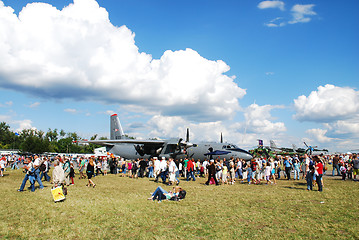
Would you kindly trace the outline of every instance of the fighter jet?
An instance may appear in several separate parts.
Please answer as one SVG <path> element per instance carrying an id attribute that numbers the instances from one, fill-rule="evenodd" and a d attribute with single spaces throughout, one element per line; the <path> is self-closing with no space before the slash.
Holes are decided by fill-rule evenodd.
<path id="1" fill-rule="evenodd" d="M 110 140 L 98 140 L 82 141 L 82 143 L 90 143 L 105 146 L 107 152 L 129 159 L 161 157 L 178 159 L 188 157 L 202 160 L 217 157 L 224 158 L 228 158 L 232 157 L 237 158 L 242 158 L 246 160 L 251 159 L 252 155 L 248 152 L 239 148 L 233 144 L 227 143 L 203 143 L 193 144 L 189 142 L 189 131 L 187 128 L 187 133 L 186 140 L 179 138 L 164 140 L 143 140 L 129 139 L 124 133 L 117 114 L 113 114 L 110 118 Z"/>

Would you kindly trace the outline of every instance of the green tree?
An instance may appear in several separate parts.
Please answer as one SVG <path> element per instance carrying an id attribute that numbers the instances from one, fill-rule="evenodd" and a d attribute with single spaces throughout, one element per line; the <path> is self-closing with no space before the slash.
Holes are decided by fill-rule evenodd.
<path id="1" fill-rule="evenodd" d="M 5 122 L 1 122 L 0 125 L 0 143 L 4 148 L 7 145 L 11 145 L 11 143 L 13 143 L 15 139 L 14 136 L 14 132 L 13 134 L 10 130 L 10 126 Z"/>
<path id="2" fill-rule="evenodd" d="M 20 147 L 23 152 L 37 153 L 39 154 L 50 151 L 49 150 L 49 143 L 48 139 L 46 139 L 44 131 L 40 131 L 32 129 L 26 129 L 22 131 L 21 138 L 20 137 L 21 141 Z"/>

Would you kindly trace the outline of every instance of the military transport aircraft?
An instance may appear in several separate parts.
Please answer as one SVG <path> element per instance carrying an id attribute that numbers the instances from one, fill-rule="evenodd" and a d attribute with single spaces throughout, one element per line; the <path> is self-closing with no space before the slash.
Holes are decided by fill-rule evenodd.
<path id="1" fill-rule="evenodd" d="M 80 141 L 83 143 L 91 143 L 104 146 L 106 147 L 106 151 L 115 155 L 118 155 L 127 159 L 147 158 L 156 157 L 162 157 L 178 159 L 188 157 L 197 159 L 214 158 L 218 157 L 223 158 L 238 157 L 247 160 L 251 159 L 252 155 L 248 152 L 239 148 L 233 144 L 227 143 L 223 143 L 223 139 L 221 136 L 221 143 L 203 143 L 193 144 L 189 142 L 189 129 L 187 129 L 187 133 L 186 140 L 179 138 L 164 140 L 143 140 L 129 139 L 124 133 L 117 114 L 113 114 L 110 118 L 110 140 L 100 140 Z"/>
<path id="2" fill-rule="evenodd" d="M 314 155 L 327 154 L 329 150 L 325 149 L 317 149 L 317 146 L 311 147 L 313 146 L 308 146 L 304 141 L 304 143 L 307 148 L 307 149 L 302 148 L 298 148 L 295 144 L 292 144 L 292 148 L 286 148 L 282 147 L 282 148 L 277 147 L 273 140 L 270 140 L 270 148 L 272 151 L 279 152 L 285 152 L 291 154 L 291 153 L 300 154 L 304 154 L 306 153 L 310 155 Z"/>
<path id="3" fill-rule="evenodd" d="M 275 152 L 281 152 L 292 153 L 296 151 L 292 148 L 288 148 L 282 147 L 281 148 L 276 146 L 275 142 L 272 140 L 270 140 L 270 149 Z"/>

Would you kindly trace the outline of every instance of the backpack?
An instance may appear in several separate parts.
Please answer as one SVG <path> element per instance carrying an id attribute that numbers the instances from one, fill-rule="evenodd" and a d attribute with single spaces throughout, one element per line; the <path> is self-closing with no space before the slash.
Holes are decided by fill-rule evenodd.
<path id="1" fill-rule="evenodd" d="M 39 168 L 40 171 L 45 171 L 46 170 L 46 166 L 45 163 L 42 163 Z"/>
<path id="2" fill-rule="evenodd" d="M 309 165 L 309 169 L 312 170 L 314 170 L 314 165 L 315 165 L 313 161 L 310 161 Z"/>
<path id="3" fill-rule="evenodd" d="M 178 197 L 180 200 L 185 198 L 186 194 L 186 191 L 182 189 L 179 193 L 178 196 Z"/>

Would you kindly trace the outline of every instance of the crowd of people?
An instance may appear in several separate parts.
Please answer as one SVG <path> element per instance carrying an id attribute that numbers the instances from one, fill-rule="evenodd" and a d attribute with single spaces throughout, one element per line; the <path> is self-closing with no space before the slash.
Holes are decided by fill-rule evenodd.
<path id="1" fill-rule="evenodd" d="M 147 177 L 156 182 L 160 181 L 165 184 L 170 185 L 178 185 L 182 179 L 186 181 L 196 181 L 197 178 L 207 178 L 206 185 L 215 184 L 215 185 L 226 184 L 231 185 L 236 183 L 259 184 L 264 183 L 269 185 L 276 184 L 278 179 L 284 179 L 291 180 L 293 175 L 293 180 L 305 179 L 307 183 L 307 190 L 312 190 L 315 183 L 318 187 L 319 192 L 323 190 L 323 176 L 327 170 L 328 165 L 332 165 L 332 175 L 341 176 L 343 180 L 350 179 L 356 180 L 359 170 L 359 161 L 357 154 L 314 156 L 309 156 L 306 154 L 302 156 L 284 156 L 278 155 L 274 158 L 257 157 L 247 161 L 237 158 L 224 159 L 198 160 L 185 158 L 185 159 L 160 158 L 154 157 L 150 159 L 141 158 L 134 160 L 126 160 L 122 158 L 110 157 L 80 157 L 73 158 L 59 155 L 55 157 L 51 158 L 44 156 L 33 156 L 23 157 L 12 155 L 4 156 L 0 158 L 0 177 L 7 168 L 18 169 L 22 164 L 25 172 L 25 176 L 18 191 L 23 191 L 28 180 L 30 182 L 30 190 L 35 192 L 35 183 L 37 182 L 40 190 L 44 188 L 42 181 L 52 181 L 55 187 L 60 185 L 67 186 L 74 184 L 75 170 L 75 165 L 80 177 L 88 179 L 87 187 L 96 187 L 93 178 L 98 175 L 117 174 L 122 177 L 129 177 L 134 179 Z M 51 167 L 54 167 L 51 178 L 48 174 Z"/>

